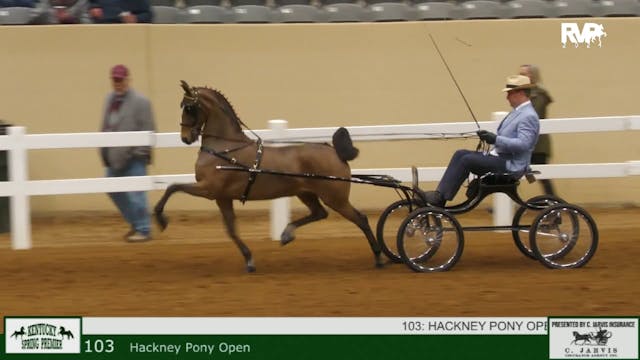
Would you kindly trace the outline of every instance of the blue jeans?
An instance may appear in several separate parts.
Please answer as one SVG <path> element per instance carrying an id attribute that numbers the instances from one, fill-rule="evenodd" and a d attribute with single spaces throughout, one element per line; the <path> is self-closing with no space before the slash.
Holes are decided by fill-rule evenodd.
<path id="1" fill-rule="evenodd" d="M 149 235 L 151 226 L 150 215 L 148 211 L 147 195 L 145 191 L 134 191 L 132 192 L 117 192 L 109 193 L 110 197 L 117 207 L 124 218 L 131 226 L 135 230 L 145 235 Z M 147 176 L 146 165 L 146 161 L 141 159 L 132 159 L 128 165 L 123 169 L 117 171 L 107 167 L 106 174 L 107 177 L 140 176 Z"/>

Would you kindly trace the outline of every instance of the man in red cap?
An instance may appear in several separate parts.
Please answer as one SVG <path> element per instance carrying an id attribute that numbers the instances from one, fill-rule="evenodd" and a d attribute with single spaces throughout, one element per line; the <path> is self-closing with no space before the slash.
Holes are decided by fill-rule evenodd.
<path id="1" fill-rule="evenodd" d="M 110 74 L 113 90 L 106 98 L 103 115 L 102 132 L 131 131 L 155 131 L 155 124 L 150 101 L 141 94 L 129 87 L 129 70 L 125 65 L 119 64 L 112 68 Z M 150 229 L 151 225 L 146 192 L 142 191 L 122 192 L 110 193 L 108 194 L 132 229 L 124 236 L 128 242 L 139 242 L 146 241 L 151 239 Z M 120 146 L 116 147 L 101 148 L 101 156 L 106 169 L 106 177 L 137 176 L 147 176 L 147 166 L 151 160 L 151 148 L 147 146 Z"/>

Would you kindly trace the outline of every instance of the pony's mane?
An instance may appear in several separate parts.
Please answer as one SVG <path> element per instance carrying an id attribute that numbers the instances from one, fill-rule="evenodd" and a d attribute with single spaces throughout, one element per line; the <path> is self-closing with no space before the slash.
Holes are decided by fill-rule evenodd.
<path id="1" fill-rule="evenodd" d="M 202 88 L 208 90 L 212 92 L 214 97 L 216 97 L 222 107 L 222 110 L 233 119 L 236 126 L 242 131 L 241 125 L 241 121 L 230 102 L 228 100 L 221 92 L 215 89 L 207 87 Z"/>

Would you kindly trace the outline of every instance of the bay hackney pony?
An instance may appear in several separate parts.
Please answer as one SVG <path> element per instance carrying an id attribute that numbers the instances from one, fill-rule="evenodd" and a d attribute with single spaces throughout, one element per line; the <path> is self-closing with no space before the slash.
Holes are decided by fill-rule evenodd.
<path id="1" fill-rule="evenodd" d="M 227 233 L 242 252 L 249 272 L 255 271 L 254 261 L 250 250 L 237 235 L 233 200 L 263 200 L 295 195 L 310 209 L 310 214 L 288 224 L 281 236 L 281 244 L 285 245 L 295 239 L 295 230 L 300 226 L 326 218 L 328 214 L 320 201 L 358 226 L 364 233 L 374 254 L 376 267 L 382 266 L 379 246 L 370 228 L 367 218 L 349 203 L 350 182 L 315 179 L 308 177 L 298 177 L 224 170 L 215 168 L 220 165 L 233 165 L 251 169 L 264 169 L 281 172 L 350 178 L 351 172 L 347 161 L 354 159 L 359 151 L 353 147 L 349 133 L 342 127 L 333 134 L 333 145 L 308 143 L 278 147 L 263 146 L 261 139 L 254 140 L 245 135 L 241 128 L 243 124 L 226 98 L 216 90 L 204 87 L 191 87 L 184 81 L 180 81 L 183 91 L 181 123 L 181 140 L 188 145 L 202 137 L 201 146 L 195 165 L 196 184 L 171 184 L 154 208 L 154 215 L 163 231 L 168 223 L 163 211 L 167 201 L 172 194 L 178 191 L 216 201 L 222 215 Z"/>

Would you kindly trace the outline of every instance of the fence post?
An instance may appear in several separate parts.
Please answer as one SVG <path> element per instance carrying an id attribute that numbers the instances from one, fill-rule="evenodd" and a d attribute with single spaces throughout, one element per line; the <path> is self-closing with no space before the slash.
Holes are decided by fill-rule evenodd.
<path id="1" fill-rule="evenodd" d="M 271 201 L 270 212 L 270 231 L 272 240 L 280 240 L 280 237 L 285 228 L 290 221 L 290 197 L 283 197 Z M 277 120 L 269 120 L 269 126 L 276 138 L 283 137 L 289 123 L 285 120 L 275 119 Z"/>
<path id="2" fill-rule="evenodd" d="M 513 206 L 512 201 L 506 194 L 502 193 L 494 193 L 493 196 L 493 225 L 496 226 L 511 225 L 513 217 Z M 497 124 L 504 119 L 504 117 L 509 113 L 501 111 L 503 112 L 492 112 L 492 121 L 497 122 Z"/>
<path id="3" fill-rule="evenodd" d="M 8 127 L 8 133 L 11 145 L 8 155 L 9 182 L 11 183 L 13 193 L 10 202 L 10 209 L 11 231 L 12 248 L 15 250 L 24 250 L 32 248 L 31 235 L 30 208 L 29 198 L 26 191 L 28 163 L 25 136 L 25 127 Z"/>

